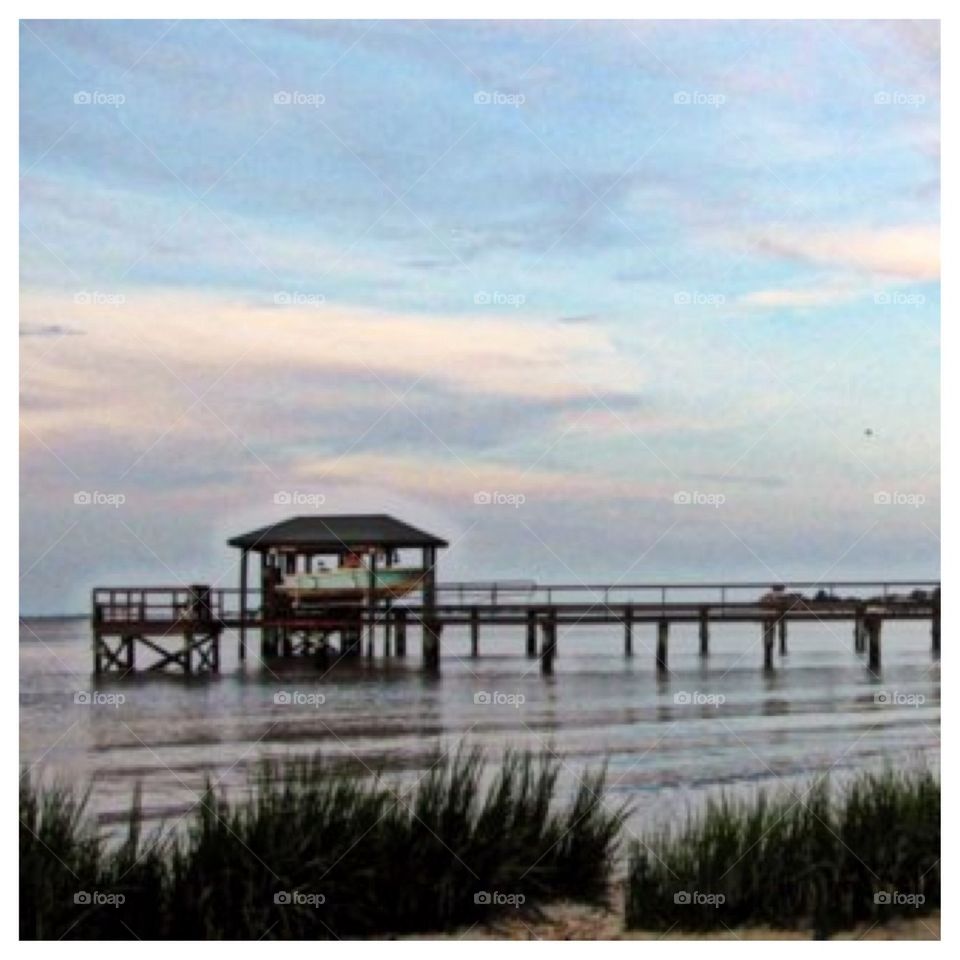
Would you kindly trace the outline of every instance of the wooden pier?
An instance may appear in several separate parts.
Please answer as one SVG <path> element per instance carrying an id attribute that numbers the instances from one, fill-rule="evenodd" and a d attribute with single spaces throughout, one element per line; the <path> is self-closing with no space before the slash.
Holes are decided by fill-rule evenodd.
<path id="1" fill-rule="evenodd" d="M 446 541 L 386 515 L 300 516 L 232 538 L 228 544 L 241 549 L 240 587 L 95 587 L 92 598 L 93 660 L 96 673 L 174 667 L 186 673 L 219 671 L 221 638 L 226 629 L 238 632 L 238 660 L 246 660 L 248 633 L 258 631 L 262 659 L 310 657 L 327 666 L 342 658 L 375 657 L 378 633 L 384 657 L 406 657 L 409 628 L 420 631 L 424 670 L 439 670 L 443 629 L 451 625 L 469 628 L 471 657 L 480 657 L 483 627 L 516 627 L 520 649 L 548 675 L 554 668 L 560 628 L 604 624 L 622 628 L 624 657 L 633 657 L 637 630 L 648 629 L 654 634 L 656 671 L 669 672 L 670 627 L 676 624 L 696 624 L 700 657 L 708 657 L 712 625 L 755 623 L 763 669 L 774 670 L 776 653 L 787 656 L 789 624 L 849 622 L 852 626 L 852 651 L 866 655 L 868 670 L 880 672 L 882 624 L 892 620 L 930 620 L 932 655 L 940 652 L 940 588 L 939 581 L 609 584 L 538 584 L 531 581 L 437 583 L 437 553 Z M 259 587 L 248 583 L 248 554 L 260 555 Z"/>

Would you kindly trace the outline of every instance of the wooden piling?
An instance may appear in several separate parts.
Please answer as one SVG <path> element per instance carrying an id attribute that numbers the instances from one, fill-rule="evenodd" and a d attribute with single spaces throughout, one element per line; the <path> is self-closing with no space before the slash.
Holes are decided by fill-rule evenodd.
<path id="1" fill-rule="evenodd" d="M 940 653 L 940 642 L 941 620 L 939 606 L 934 611 L 931 621 L 931 643 L 932 653 L 935 657 L 939 657 Z"/>
<path id="2" fill-rule="evenodd" d="M 526 654 L 528 658 L 535 658 L 537 655 L 537 612 L 534 610 L 529 610 L 527 614 L 526 637 Z"/>
<path id="3" fill-rule="evenodd" d="M 855 652 L 861 654 L 865 652 L 866 646 L 866 630 L 864 622 L 865 614 L 863 606 L 857 608 L 854 624 L 854 642 Z"/>
<path id="4" fill-rule="evenodd" d="M 397 657 L 406 657 L 406 611 L 402 608 L 397 608 L 394 613 L 395 621 L 395 649 Z"/>
<path id="5" fill-rule="evenodd" d="M 767 619 L 763 621 L 763 633 L 764 667 L 765 670 L 772 670 L 774 665 L 773 660 L 774 642 L 776 627 L 776 621 L 773 619 Z"/>
<path id="6" fill-rule="evenodd" d="M 440 638 L 442 627 L 436 620 L 431 619 L 423 622 L 423 635 L 422 639 L 423 651 L 423 666 L 427 671 L 436 672 L 439 668 L 439 656 Z"/>
<path id="7" fill-rule="evenodd" d="M 475 659 L 479 654 L 479 632 L 480 628 L 479 615 L 479 609 L 475 606 L 471 608 L 470 617 L 471 656 Z"/>
<path id="8" fill-rule="evenodd" d="M 787 655 L 787 619 L 782 615 L 778 620 L 779 655 L 783 656 Z"/>
<path id="9" fill-rule="evenodd" d="M 665 620 L 660 620 L 657 625 L 656 669 L 659 674 L 665 674 L 668 670 L 668 644 L 669 622 Z"/>
<path id="10" fill-rule="evenodd" d="M 633 628 L 633 611 L 631 606 L 627 606 L 624 615 L 624 655 L 631 658 L 633 654 L 633 638 L 632 634 Z"/>
<path id="11" fill-rule="evenodd" d="M 868 667 L 871 672 L 878 672 L 881 664 L 881 632 L 882 620 L 879 616 L 871 615 L 865 618 L 865 625 L 867 634 L 868 652 Z"/>
<path id="12" fill-rule="evenodd" d="M 707 657 L 709 652 L 709 629 L 708 608 L 702 607 L 700 611 L 699 632 L 699 652 L 701 657 Z"/>
<path id="13" fill-rule="evenodd" d="M 557 631 L 555 610 L 551 610 L 541 621 L 542 641 L 541 669 L 543 674 L 553 674 L 553 663 L 556 653 L 556 637 Z"/>

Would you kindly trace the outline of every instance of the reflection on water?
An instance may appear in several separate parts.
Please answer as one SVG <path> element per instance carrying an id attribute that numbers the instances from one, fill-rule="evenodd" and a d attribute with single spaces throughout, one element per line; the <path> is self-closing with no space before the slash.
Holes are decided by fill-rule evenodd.
<path id="1" fill-rule="evenodd" d="M 460 742 L 482 745 L 492 757 L 509 746 L 551 752 L 563 759 L 563 788 L 571 789 L 579 772 L 607 760 L 612 790 L 634 804 L 636 826 L 666 819 L 721 785 L 736 789 L 804 780 L 829 769 L 838 775 L 879 763 L 939 763 L 940 672 L 929 651 L 929 626 L 921 623 L 888 624 L 885 628 L 882 677 L 872 678 L 854 651 L 849 624 L 791 625 L 790 652 L 770 675 L 763 674 L 759 630 L 739 624 L 713 628 L 709 660 L 698 658 L 695 628 L 675 627 L 670 634 L 670 677 L 659 680 L 654 669 L 653 627 L 634 626 L 634 658 L 625 661 L 618 629 L 583 627 L 560 631 L 555 676 L 545 679 L 524 655 L 523 629 L 489 628 L 481 636 L 481 658 L 470 660 L 467 631 L 445 630 L 441 677 L 432 679 L 420 673 L 417 637 L 411 634 L 407 661 L 343 663 L 327 674 L 308 663 L 261 664 L 255 659 L 239 670 L 234 635 L 223 637 L 221 675 L 211 679 L 165 675 L 93 680 L 86 621 L 23 621 L 20 634 L 21 760 L 52 777 L 93 784 L 92 808 L 106 821 L 127 811 L 134 782 L 143 783 L 144 806 L 149 816 L 170 819 L 190 806 L 208 776 L 229 791 L 245 787 L 251 767 L 263 759 L 318 752 L 339 768 L 411 780 Z"/>

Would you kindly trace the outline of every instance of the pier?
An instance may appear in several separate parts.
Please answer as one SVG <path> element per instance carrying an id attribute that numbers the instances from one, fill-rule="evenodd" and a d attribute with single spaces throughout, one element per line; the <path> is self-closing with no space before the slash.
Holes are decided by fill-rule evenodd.
<path id="1" fill-rule="evenodd" d="M 550 674 L 560 650 L 559 629 L 585 625 L 608 625 L 622 631 L 623 657 L 633 658 L 638 631 L 648 631 L 658 673 L 669 673 L 671 626 L 695 623 L 699 656 L 709 657 L 711 627 L 724 624 L 754 624 L 757 630 L 759 666 L 770 671 L 788 655 L 791 625 L 845 622 L 851 626 L 851 654 L 865 656 L 868 670 L 880 673 L 883 627 L 887 621 L 922 620 L 930 622 L 931 655 L 940 653 L 940 581 L 735 582 L 610 584 L 539 584 L 532 581 L 437 582 L 437 554 L 446 541 L 387 516 L 299 517 L 228 540 L 241 551 L 240 586 L 98 587 L 92 593 L 93 660 L 95 673 L 174 668 L 187 673 L 218 672 L 223 632 L 237 631 L 239 661 L 245 661 L 249 633 L 258 632 L 262 659 L 309 657 L 326 666 L 346 658 L 406 658 L 411 628 L 420 634 L 422 667 L 430 673 L 440 670 L 443 629 L 452 625 L 469 628 L 471 658 L 482 656 L 482 630 L 491 627 L 516 627 L 518 652 Z M 249 586 L 248 554 L 260 556 L 259 586 Z"/>

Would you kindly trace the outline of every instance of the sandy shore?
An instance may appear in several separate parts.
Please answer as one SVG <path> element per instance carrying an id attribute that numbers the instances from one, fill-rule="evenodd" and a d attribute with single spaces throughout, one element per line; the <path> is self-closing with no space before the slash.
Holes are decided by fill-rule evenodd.
<path id="1" fill-rule="evenodd" d="M 505 915 L 495 923 L 481 924 L 445 935 L 429 935 L 415 939 L 471 940 L 810 940 L 812 935 L 810 930 L 787 931 L 765 928 L 740 928 L 702 934 L 676 932 L 624 931 L 622 913 L 619 903 L 607 910 L 574 903 L 562 903 L 548 907 L 540 918 L 518 912 L 516 916 Z M 838 933 L 832 938 L 839 940 L 940 940 L 940 913 L 914 918 L 897 918 L 886 924 L 863 925 L 853 930 Z"/>

